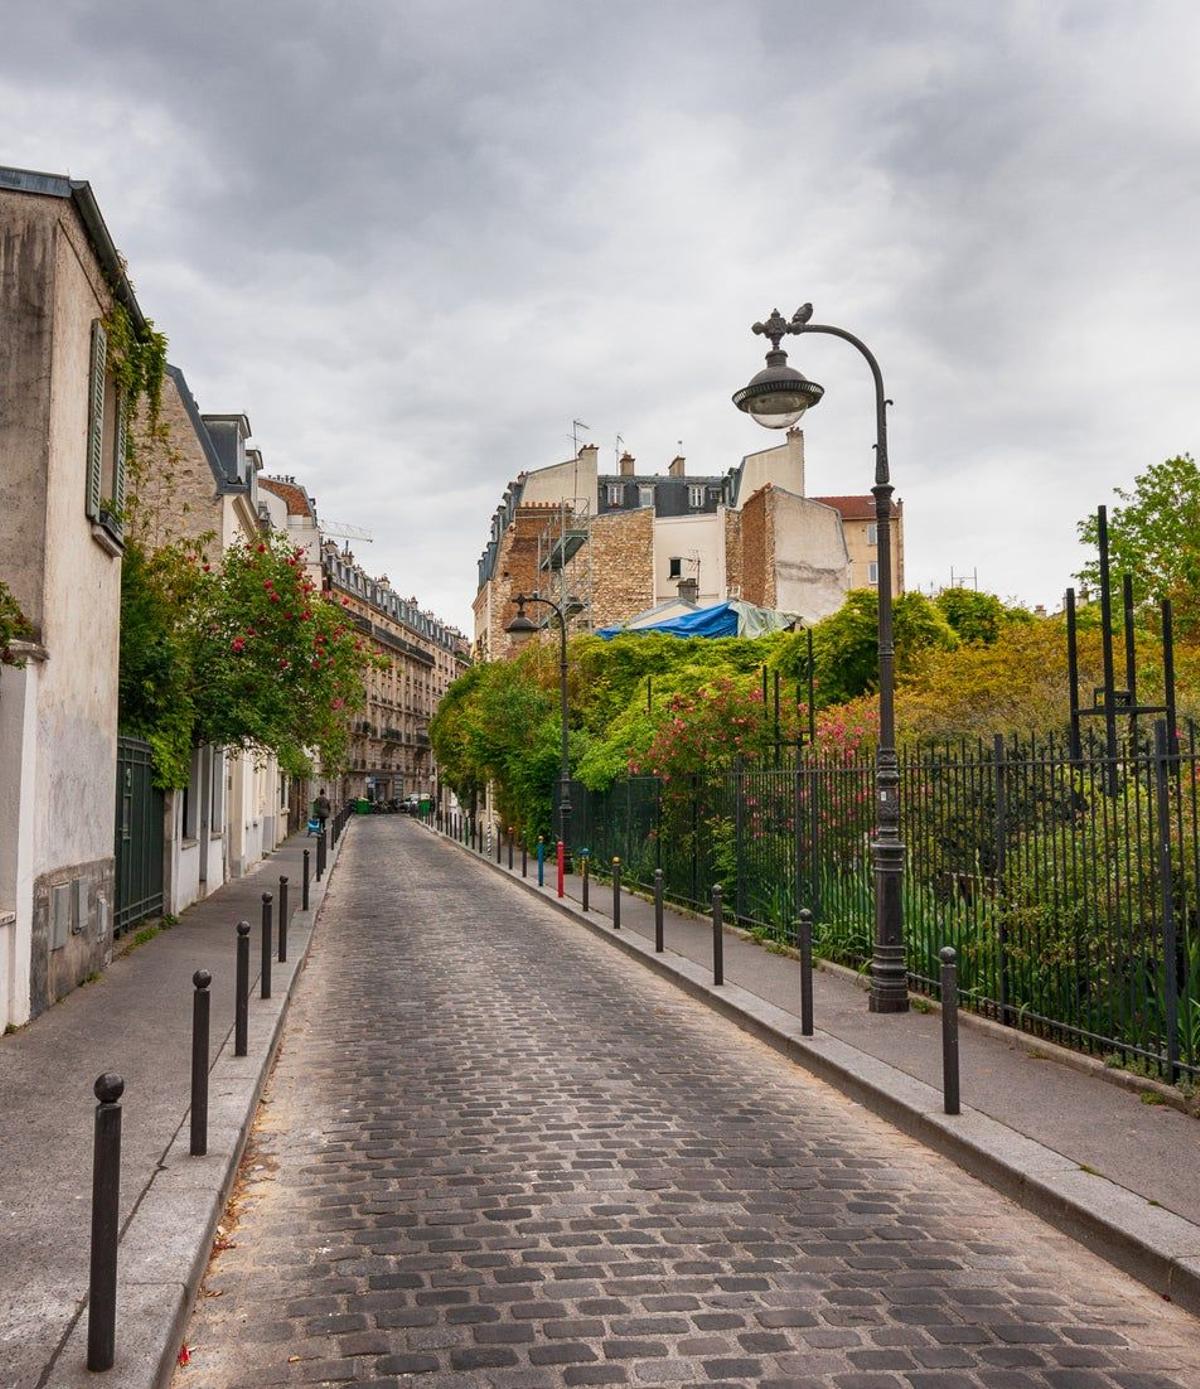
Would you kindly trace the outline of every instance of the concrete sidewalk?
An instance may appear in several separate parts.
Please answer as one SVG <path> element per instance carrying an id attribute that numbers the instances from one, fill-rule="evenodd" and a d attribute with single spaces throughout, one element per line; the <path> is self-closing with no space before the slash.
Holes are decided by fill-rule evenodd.
<path id="1" fill-rule="evenodd" d="M 1179 1238 L 1188 1248 L 1178 1250 L 1200 1275 L 1200 1121 L 1160 1101 L 1165 1088 L 1147 1083 L 1131 1090 L 1098 1063 L 992 1024 L 977 1025 L 964 1014 L 960 1043 L 963 1105 L 1001 1128 L 994 1136 L 1000 1145 L 1028 1139 L 1070 1179 L 1095 1178 L 1078 1203 L 1104 1206 L 1129 1192 L 1127 1221 L 1148 1229 L 1163 1209 L 1189 1223 L 1163 1239 L 1163 1249 Z M 711 990 L 712 922 L 667 907 L 664 916 L 666 954 L 646 961 L 660 962 L 693 992 L 702 991 L 713 1001 L 742 997 L 723 1011 L 742 1014 L 743 1024 L 774 1035 L 799 1060 L 830 1080 L 842 1064 L 825 1064 L 835 1054 L 845 1058 L 845 1078 L 857 1070 L 865 1083 L 844 1086 L 894 1121 L 904 1123 L 902 1110 L 911 1110 L 911 1130 L 951 1152 L 957 1139 L 940 1144 L 933 1128 L 941 1083 L 941 1020 L 937 1013 L 871 1015 L 860 980 L 844 968 L 818 969 L 814 979 L 816 1045 L 799 1037 L 799 965 L 795 959 L 766 950 L 742 932 L 726 928 L 724 943 L 725 990 Z M 646 958 L 646 942 L 653 939 L 653 903 L 626 891 L 622 893 L 622 944 Z M 611 882 L 592 881 L 588 919 L 613 939 Z M 983 1152 L 973 1170 L 1014 1193 L 1000 1170 L 986 1171 L 997 1155 Z M 568 875 L 565 907 L 579 917 L 581 883 Z M 554 864 L 547 861 L 544 896 L 555 901 Z M 536 890 L 536 866 L 531 857 L 525 884 Z M 891 1087 L 900 1103 L 877 1102 Z M 508 877 L 506 848 L 502 865 L 490 864 Z M 519 850 L 511 876 L 521 879 Z M 1029 1180 L 1013 1166 L 1013 1180 Z"/>
<path id="2" fill-rule="evenodd" d="M 251 922 L 250 1053 L 225 1075 L 211 1067 L 209 1156 L 193 1160 L 186 1179 L 207 1205 L 220 1194 L 219 1212 L 271 1057 L 292 982 L 303 961 L 313 921 L 330 879 L 315 883 L 316 841 L 298 833 L 249 873 L 187 910 L 176 925 L 117 958 L 98 980 L 80 988 L 19 1032 L 0 1040 L 0 1380 L 5 1389 L 36 1389 L 77 1372 L 75 1344 L 85 1330 L 92 1172 L 93 1082 L 102 1071 L 115 1071 L 124 1078 L 117 1365 L 106 1383 L 153 1383 L 122 1371 L 137 1359 L 144 1370 L 163 1347 L 142 1344 L 129 1286 L 134 1281 L 131 1233 L 154 1206 L 148 1195 L 174 1179 L 172 1145 L 180 1134 L 186 1156 L 190 1076 L 192 974 L 199 967 L 211 971 L 211 1058 L 222 1063 L 232 1054 L 236 922 Z M 272 1000 L 259 999 L 261 894 L 275 895 L 273 937 L 277 941 L 279 875 L 289 877 L 289 963 L 274 962 Z M 179 1257 L 167 1274 L 177 1301 L 188 1301 L 187 1266 L 199 1249 L 206 1256 L 211 1233 L 182 1218 L 163 1207 Z M 314 878 L 308 913 L 301 911 L 302 853 L 310 847 Z M 149 1276 L 141 1281 L 157 1307 L 154 1320 L 170 1336 L 171 1318 Z"/>

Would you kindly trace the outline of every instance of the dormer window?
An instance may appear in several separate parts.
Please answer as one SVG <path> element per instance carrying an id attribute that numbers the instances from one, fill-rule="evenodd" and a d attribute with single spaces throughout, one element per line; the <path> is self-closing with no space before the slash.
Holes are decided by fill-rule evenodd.
<path id="1" fill-rule="evenodd" d="M 654 504 L 654 489 L 652 485 L 639 485 L 639 505 L 642 507 L 652 507 Z"/>
<path id="2" fill-rule="evenodd" d="M 620 483 L 609 483 L 607 487 L 608 504 L 613 507 L 622 506 L 624 499 L 624 484 Z"/>
<path id="3" fill-rule="evenodd" d="M 689 506 L 694 509 L 703 509 L 706 499 L 706 491 L 703 485 L 697 485 L 693 484 L 688 487 Z"/>

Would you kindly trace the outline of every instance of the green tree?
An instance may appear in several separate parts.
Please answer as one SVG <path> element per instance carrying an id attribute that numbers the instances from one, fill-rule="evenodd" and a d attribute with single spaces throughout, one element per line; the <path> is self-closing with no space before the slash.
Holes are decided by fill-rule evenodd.
<path id="1" fill-rule="evenodd" d="M 958 586 L 942 590 L 933 602 L 963 644 L 992 644 L 997 640 L 1006 622 L 1032 617 L 1021 608 L 1009 608 L 995 595 Z"/>
<path id="2" fill-rule="evenodd" d="M 1132 491 L 1114 489 L 1123 505 L 1113 508 L 1107 522 L 1111 571 L 1117 586 L 1124 573 L 1132 574 L 1135 600 L 1139 608 L 1157 604 L 1160 599 L 1171 598 L 1177 631 L 1183 636 L 1200 630 L 1200 469 L 1190 455 L 1182 455 L 1151 466 L 1136 477 Z M 1098 547 L 1098 524 L 1094 514 L 1077 523 L 1080 540 L 1089 547 Z M 1078 579 L 1098 587 L 1100 572 L 1098 557 L 1081 568 Z"/>

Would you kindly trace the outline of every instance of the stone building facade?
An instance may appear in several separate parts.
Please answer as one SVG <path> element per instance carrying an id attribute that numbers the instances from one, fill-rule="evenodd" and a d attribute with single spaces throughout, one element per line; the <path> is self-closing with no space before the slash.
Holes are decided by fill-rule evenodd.
<path id="1" fill-rule="evenodd" d="M 369 639 L 383 666 L 368 673 L 366 707 L 353 715 L 350 766 L 341 786 L 346 797 L 383 801 L 415 794 L 436 794 L 437 772 L 429 734 L 429 721 L 450 683 L 466 670 L 469 663 L 469 643 L 464 635 L 419 606 L 416 598 L 401 598 L 385 578 L 374 578 L 359 566 L 350 552 L 327 540 L 322 550 L 323 589 L 341 603 L 351 621 Z"/>
<path id="2" fill-rule="evenodd" d="M 514 594 L 537 592 L 565 604 L 574 630 L 592 630 L 621 623 L 652 608 L 681 601 L 704 607 L 733 597 L 791 613 L 810 623 L 837 609 L 850 587 L 869 585 L 867 561 L 857 567 L 849 544 L 866 545 L 866 527 L 860 537 L 854 503 L 874 504 L 872 498 L 807 498 L 803 433 L 793 428 L 780 445 L 749 455 L 723 475 L 688 475 L 683 457 L 672 459 L 665 473 L 643 473 L 628 452 L 619 459 L 616 473 L 599 472 L 596 446 L 584 445 L 576 458 L 522 475 L 510 484 L 492 520 L 491 535 L 479 562 L 479 582 L 474 606 L 476 653 L 483 659 L 507 657 L 513 649 L 504 629 L 515 613 Z"/>
<path id="3" fill-rule="evenodd" d="M 33 628 L 35 639 L 20 646 L 24 667 L 0 666 L 0 770 L 6 830 L 0 838 L 0 1027 L 23 1024 L 108 963 L 112 953 L 118 672 L 124 458 L 119 406 L 103 322 L 116 301 L 123 305 L 136 329 L 146 324 L 89 185 L 82 181 L 3 167 L 0 183 L 0 572 Z"/>

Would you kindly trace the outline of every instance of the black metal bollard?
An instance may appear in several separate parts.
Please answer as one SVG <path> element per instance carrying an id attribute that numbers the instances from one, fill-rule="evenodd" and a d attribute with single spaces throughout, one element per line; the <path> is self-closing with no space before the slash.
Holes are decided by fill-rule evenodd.
<path id="1" fill-rule="evenodd" d="M 527 845 L 523 840 L 521 848 L 521 870 L 523 878 L 527 877 Z"/>
<path id="2" fill-rule="evenodd" d="M 809 909 L 803 908 L 798 912 L 797 937 L 800 956 L 800 994 L 802 1035 L 811 1037 L 814 1033 L 813 1012 L 812 915 Z"/>
<path id="3" fill-rule="evenodd" d="M 612 861 L 613 921 L 614 929 L 621 929 L 621 862 L 619 857 L 614 856 Z"/>
<path id="4" fill-rule="evenodd" d="M 514 866 L 514 827 L 510 826 L 508 832 L 508 870 L 511 872 Z"/>
<path id="5" fill-rule="evenodd" d="M 273 898 L 271 893 L 265 891 L 262 895 L 261 931 L 261 970 L 260 974 L 261 998 L 265 1000 L 271 998 L 271 974 L 273 950 L 272 933 L 272 908 Z"/>
<path id="6" fill-rule="evenodd" d="M 956 1115 L 961 1114 L 960 1095 L 958 1007 L 956 952 L 951 946 L 940 950 L 943 1062 L 944 1113 Z"/>
<path id="7" fill-rule="evenodd" d="M 235 989 L 235 1056 L 242 1057 L 248 1055 L 248 1019 L 250 927 L 248 922 L 242 921 L 237 924 L 237 943 Z"/>
<path id="8" fill-rule="evenodd" d="M 89 1283 L 87 1368 L 91 1371 L 105 1371 L 113 1366 L 115 1355 L 119 1195 L 122 1111 L 119 1102 L 124 1090 L 124 1080 L 116 1073 L 104 1073 L 94 1083 L 94 1093 L 98 1101 L 94 1119 L 93 1176 Z"/>
<path id="9" fill-rule="evenodd" d="M 320 882 L 326 869 L 327 859 L 327 843 L 326 832 L 323 828 L 318 838 L 317 849 L 316 880 Z"/>
<path id="10" fill-rule="evenodd" d="M 590 867 L 590 854 L 584 853 L 582 857 L 581 877 L 582 909 L 585 913 L 589 911 Z"/>
<path id="11" fill-rule="evenodd" d="M 280 874 L 279 883 L 279 911 L 278 934 L 278 960 L 282 963 L 287 961 L 287 938 L 289 907 L 288 898 L 288 877 Z"/>
<path id="12" fill-rule="evenodd" d="M 193 975 L 194 986 L 191 1071 L 190 1135 L 190 1155 L 205 1155 L 207 1151 L 208 1083 L 211 996 L 208 991 L 211 983 L 210 971 L 199 969 Z"/>
<path id="13" fill-rule="evenodd" d="M 664 927 L 663 874 L 662 869 L 656 869 L 654 875 L 654 911 L 655 933 L 655 953 L 662 953 L 664 949 Z"/>
<path id="14" fill-rule="evenodd" d="M 306 847 L 303 851 L 302 903 L 302 910 L 309 911 L 310 883 L 310 850 Z"/>
<path id="15" fill-rule="evenodd" d="M 720 884 L 715 884 L 712 890 L 713 959 L 713 982 L 715 986 L 723 986 L 723 903 L 722 888 Z"/>
<path id="16" fill-rule="evenodd" d="M 496 826 L 496 862 L 499 867 L 502 863 L 503 839 L 502 828 L 498 823 Z"/>

